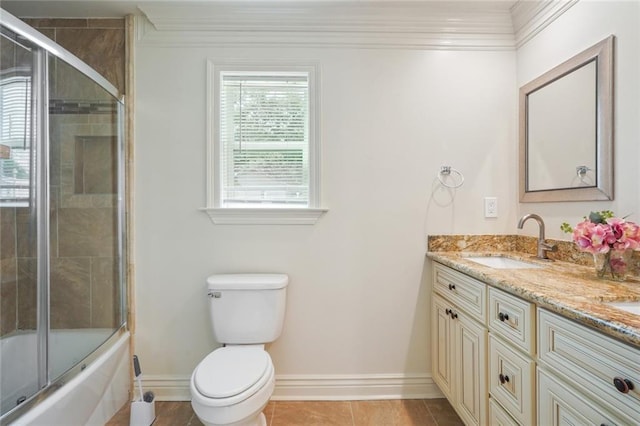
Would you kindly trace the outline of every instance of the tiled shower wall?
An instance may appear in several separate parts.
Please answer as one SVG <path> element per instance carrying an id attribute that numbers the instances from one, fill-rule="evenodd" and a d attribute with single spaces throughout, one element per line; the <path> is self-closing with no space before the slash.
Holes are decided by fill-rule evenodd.
<path id="1" fill-rule="evenodd" d="M 124 94 L 125 82 L 124 72 L 125 62 L 125 19 L 51 19 L 41 18 L 39 19 L 25 19 L 24 21 L 59 44 L 82 60 L 103 76 Z"/>
<path id="2" fill-rule="evenodd" d="M 50 117 L 51 159 L 51 246 L 51 328 L 115 327 L 119 319 L 117 253 L 114 246 L 117 232 L 115 182 L 116 182 L 114 129 L 112 111 L 99 114 L 66 113 L 53 109 Z M 16 331 L 36 328 L 36 232 L 29 208 L 0 208 L 0 260 L 1 264 L 0 323 L 0 335 Z M 58 43 L 87 63 L 124 93 L 125 35 L 125 19 L 27 19 L 27 23 Z M 54 85 L 67 84 L 60 78 L 55 78 Z M 78 83 L 69 82 L 77 91 Z"/>
<path id="3" fill-rule="evenodd" d="M 0 208 L 0 335 L 4 335 L 15 331 L 17 327 L 17 302 L 18 298 L 17 279 L 16 238 L 15 230 L 16 226 L 16 208 Z"/>

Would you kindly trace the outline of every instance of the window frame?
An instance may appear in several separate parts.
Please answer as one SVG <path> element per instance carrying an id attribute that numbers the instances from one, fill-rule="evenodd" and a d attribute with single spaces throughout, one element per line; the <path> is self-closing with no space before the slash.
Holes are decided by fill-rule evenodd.
<path id="1" fill-rule="evenodd" d="M 313 224 L 328 210 L 320 207 L 320 136 L 319 65 L 307 62 L 277 62 L 259 63 L 239 61 L 219 62 L 207 60 L 207 142 L 206 165 L 207 175 L 206 206 L 202 210 L 206 212 L 214 224 Z M 277 75 L 291 73 L 304 73 L 308 74 L 309 120 L 308 150 L 309 156 L 309 206 L 291 207 L 284 207 L 277 205 L 270 207 L 266 205 L 258 207 L 224 207 L 221 202 L 222 170 L 220 127 L 221 73 L 264 73 Z"/>

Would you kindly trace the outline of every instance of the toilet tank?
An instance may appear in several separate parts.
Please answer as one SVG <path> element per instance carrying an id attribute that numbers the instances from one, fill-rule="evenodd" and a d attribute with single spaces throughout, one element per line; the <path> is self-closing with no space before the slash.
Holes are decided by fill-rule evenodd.
<path id="1" fill-rule="evenodd" d="M 282 330 L 285 311 L 286 297 L 286 288 L 288 284 L 288 276 L 284 274 L 220 274 L 210 276 L 207 280 L 210 314 L 213 330 L 213 335 L 217 342 L 227 344 L 260 344 L 275 341 L 280 335 Z"/>

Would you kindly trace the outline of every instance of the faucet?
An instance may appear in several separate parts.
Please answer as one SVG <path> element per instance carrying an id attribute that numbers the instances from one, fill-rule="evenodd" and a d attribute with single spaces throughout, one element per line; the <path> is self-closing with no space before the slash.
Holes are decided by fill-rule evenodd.
<path id="1" fill-rule="evenodd" d="M 539 259 L 550 260 L 547 255 L 547 251 L 556 251 L 558 246 L 549 244 L 545 242 L 545 227 L 544 223 L 542 219 L 539 215 L 535 214 L 527 214 L 520 218 L 518 225 L 518 229 L 522 229 L 525 222 L 529 219 L 534 219 L 538 223 L 539 227 L 539 234 L 537 246 L 537 256 Z"/>

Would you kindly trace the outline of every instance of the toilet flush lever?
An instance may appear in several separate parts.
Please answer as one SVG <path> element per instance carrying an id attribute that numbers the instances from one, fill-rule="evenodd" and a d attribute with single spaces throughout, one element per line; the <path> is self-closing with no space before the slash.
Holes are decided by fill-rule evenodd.
<path id="1" fill-rule="evenodd" d="M 221 292 L 217 291 L 210 291 L 208 294 L 209 297 L 214 298 L 221 298 Z"/>

